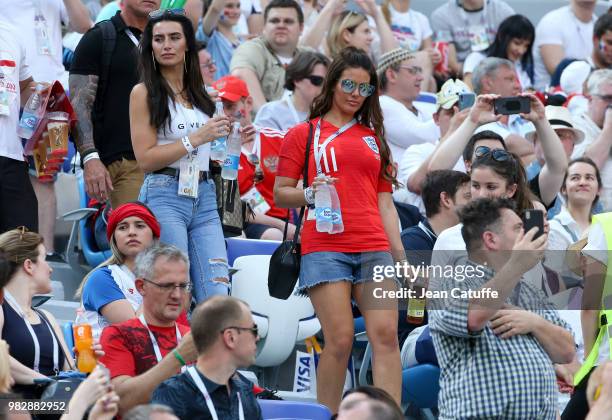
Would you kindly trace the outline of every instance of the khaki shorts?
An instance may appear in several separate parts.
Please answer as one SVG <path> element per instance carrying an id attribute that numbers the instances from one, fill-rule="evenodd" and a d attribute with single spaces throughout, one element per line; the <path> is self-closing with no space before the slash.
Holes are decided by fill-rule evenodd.
<path id="1" fill-rule="evenodd" d="M 116 208 L 125 203 L 137 200 L 144 178 L 144 174 L 135 160 L 130 160 L 123 158 L 110 164 L 107 168 L 109 172 L 113 186 L 113 190 L 110 194 L 112 208 Z"/>

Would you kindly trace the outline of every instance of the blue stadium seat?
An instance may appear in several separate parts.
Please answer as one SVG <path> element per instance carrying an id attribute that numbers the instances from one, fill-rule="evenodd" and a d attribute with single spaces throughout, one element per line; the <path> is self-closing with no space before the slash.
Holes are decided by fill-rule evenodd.
<path id="1" fill-rule="evenodd" d="M 110 250 L 99 250 L 96 244 L 94 233 L 87 224 L 88 217 L 79 221 L 79 241 L 85 259 L 90 267 L 95 267 L 110 257 L 112 254 Z M 86 192 L 84 181 L 82 176 L 78 176 L 77 181 L 79 193 L 79 208 L 88 208 L 89 201 L 89 197 Z"/>
<path id="2" fill-rule="evenodd" d="M 428 364 L 421 364 L 402 371 L 402 403 L 417 407 L 426 417 L 433 418 L 431 409 L 437 407 L 438 402 L 439 386 L 440 368 L 434 365 Z"/>
<path id="3" fill-rule="evenodd" d="M 429 103 L 432 104 L 436 104 L 436 95 L 432 93 L 425 92 L 421 92 L 414 101 Z"/>
<path id="4" fill-rule="evenodd" d="M 272 420 L 276 419 L 291 420 L 329 420 L 332 414 L 328 408 L 320 404 L 303 402 L 268 400 L 257 400 L 262 410 L 262 415 L 264 420 Z"/>
<path id="5" fill-rule="evenodd" d="M 272 255 L 281 243 L 280 241 L 259 240 L 239 238 L 226 238 L 228 261 L 229 266 L 232 267 L 236 258 L 243 256 L 254 255 Z"/>
<path id="6" fill-rule="evenodd" d="M 74 358 L 73 348 L 74 348 L 73 324 L 73 322 L 72 321 L 68 321 L 62 325 L 62 330 L 66 344 L 67 344 L 68 350 L 73 358 Z"/>

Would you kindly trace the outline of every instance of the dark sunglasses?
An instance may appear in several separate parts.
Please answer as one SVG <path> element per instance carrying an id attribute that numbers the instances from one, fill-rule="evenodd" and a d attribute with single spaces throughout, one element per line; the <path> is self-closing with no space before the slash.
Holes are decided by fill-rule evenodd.
<path id="1" fill-rule="evenodd" d="M 307 79 L 311 82 L 312 85 L 316 86 L 320 86 L 322 85 L 324 81 L 324 77 L 321 76 L 311 75 L 304 78 Z"/>
<path id="2" fill-rule="evenodd" d="M 353 80 L 349 79 L 345 79 L 340 81 L 341 87 L 344 93 L 350 94 L 354 92 L 358 87 L 359 91 L 359 95 L 363 97 L 367 97 L 371 96 L 374 92 L 376 88 L 372 85 L 368 83 L 358 83 Z"/>
<path id="3" fill-rule="evenodd" d="M 172 8 L 170 9 L 160 9 L 153 11 L 149 13 L 149 19 L 156 19 L 160 18 L 164 16 L 186 16 L 185 10 L 182 8 Z"/>
<path id="4" fill-rule="evenodd" d="M 507 161 L 513 159 L 512 155 L 504 149 L 492 149 L 487 146 L 478 146 L 475 150 L 475 157 L 478 158 L 486 157 L 490 156 L 493 160 L 500 162 Z"/>
<path id="5" fill-rule="evenodd" d="M 258 327 L 256 324 L 252 327 L 246 327 L 230 326 L 225 328 L 221 330 L 221 333 L 229 329 L 235 329 L 239 331 L 250 331 L 256 339 L 258 336 Z"/>

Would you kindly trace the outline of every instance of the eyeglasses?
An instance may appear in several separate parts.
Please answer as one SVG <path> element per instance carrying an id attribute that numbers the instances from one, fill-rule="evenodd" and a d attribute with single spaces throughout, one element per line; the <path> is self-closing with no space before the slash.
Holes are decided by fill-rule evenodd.
<path id="1" fill-rule="evenodd" d="M 340 82 L 341 84 L 341 88 L 345 93 L 350 94 L 354 92 L 358 87 L 359 91 L 359 95 L 363 97 L 368 97 L 372 95 L 375 91 L 376 87 L 368 83 L 361 83 L 357 84 L 354 80 L 349 79 L 345 79 Z"/>
<path id="2" fill-rule="evenodd" d="M 149 13 L 149 19 L 157 19 L 162 17 L 166 15 L 171 16 L 186 16 L 185 10 L 182 8 L 173 8 L 169 9 L 160 9 L 153 11 Z"/>
<path id="3" fill-rule="evenodd" d="M 154 285 L 161 290 L 166 293 L 171 293 L 173 292 L 175 288 L 177 288 L 182 292 L 189 292 L 192 290 L 192 286 L 190 282 L 175 284 L 169 283 L 171 284 L 160 284 L 147 279 L 142 278 L 144 281 L 150 283 Z"/>
<path id="4" fill-rule="evenodd" d="M 308 79 L 312 85 L 316 86 L 320 86 L 322 85 L 324 81 L 324 77 L 315 75 L 310 75 L 304 78 L 307 79 Z"/>
<path id="5" fill-rule="evenodd" d="M 418 75 L 423 73 L 423 71 L 422 67 L 418 66 L 411 66 L 403 65 L 398 68 L 402 69 L 406 69 L 412 75 Z"/>
<path id="6" fill-rule="evenodd" d="M 239 331 L 250 331 L 256 339 L 259 336 L 258 331 L 258 327 L 256 324 L 252 327 L 246 327 L 230 326 L 225 328 L 220 331 L 220 333 L 222 333 L 229 329 L 235 329 Z"/>
<path id="7" fill-rule="evenodd" d="M 212 60 L 207 63 L 204 63 L 199 66 L 202 68 L 213 69 L 211 68 L 216 67 L 216 62 L 213 60 Z"/>
<path id="8" fill-rule="evenodd" d="M 479 146 L 475 149 L 474 153 L 476 158 L 481 158 L 490 155 L 491 158 L 496 161 L 501 162 L 507 161 L 513 159 L 512 155 L 504 149 L 492 149 L 486 146 Z"/>

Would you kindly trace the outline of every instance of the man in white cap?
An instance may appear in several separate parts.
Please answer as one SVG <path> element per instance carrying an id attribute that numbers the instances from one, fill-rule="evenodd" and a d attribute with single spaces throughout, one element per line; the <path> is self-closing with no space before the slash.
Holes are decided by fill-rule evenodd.
<path id="1" fill-rule="evenodd" d="M 379 97 L 384 119 L 385 136 L 389 145 L 394 161 L 399 162 L 404 151 L 413 144 L 428 143 L 434 143 L 439 137 L 440 133 L 438 127 L 432 119 L 432 115 L 417 107 L 415 102 L 420 92 L 423 79 L 423 70 L 418 64 L 417 58 L 406 49 L 398 48 L 381 55 L 377 70 L 383 95 Z"/>
<path id="2" fill-rule="evenodd" d="M 455 81 L 450 78 L 436 95 L 436 111 L 433 115 L 433 121 L 438 128 L 440 141 L 425 142 L 408 147 L 399 161 L 398 174 L 398 179 L 405 187 L 394 191 L 394 200 L 417 206 L 424 216 L 425 210 L 421 196 L 421 186 L 427 174 L 430 160 L 438 146 L 445 138 L 449 134 L 460 125 L 467 115 L 467 110 L 460 112 L 458 107 L 459 95 L 465 93 L 471 93 L 469 87 L 459 79 Z M 453 169 L 465 172 L 464 163 L 460 158 Z M 404 123 L 404 132 L 407 127 L 412 127 Z"/>
<path id="3" fill-rule="evenodd" d="M 541 196 L 540 183 L 540 176 L 546 177 L 548 187 L 553 191 L 559 191 L 565 175 L 565 170 L 561 171 L 571 156 L 575 145 L 584 140 L 584 132 L 576 127 L 570 112 L 567 108 L 559 106 L 546 106 L 545 111 L 546 118 L 550 123 L 561 143 L 566 159 L 560 159 L 558 144 L 551 144 L 551 140 L 556 143 L 556 137 L 539 136 L 536 130 L 526 133 L 526 139 L 534 142 L 536 159 L 525 168 L 530 186 L 534 193 L 539 197 Z M 553 201 L 548 210 L 548 219 L 554 217 L 561 209 L 561 201 L 557 192 L 557 199 Z M 553 188 L 558 184 L 559 188 Z"/>

